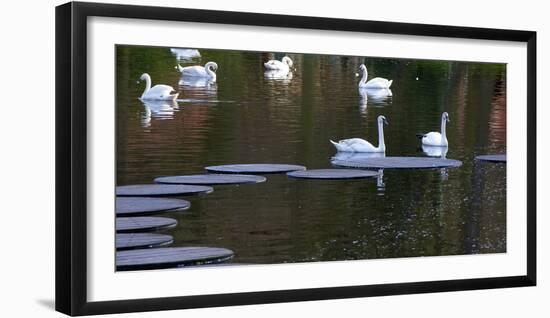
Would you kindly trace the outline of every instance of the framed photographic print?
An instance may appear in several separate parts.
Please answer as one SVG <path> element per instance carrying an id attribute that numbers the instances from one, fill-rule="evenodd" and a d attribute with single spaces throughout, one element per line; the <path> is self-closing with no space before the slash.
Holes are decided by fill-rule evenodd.
<path id="1" fill-rule="evenodd" d="M 536 285 L 536 32 L 187 9 L 72 2 L 56 7 L 56 310 L 71 315 L 83 315 L 450 291 Z"/>

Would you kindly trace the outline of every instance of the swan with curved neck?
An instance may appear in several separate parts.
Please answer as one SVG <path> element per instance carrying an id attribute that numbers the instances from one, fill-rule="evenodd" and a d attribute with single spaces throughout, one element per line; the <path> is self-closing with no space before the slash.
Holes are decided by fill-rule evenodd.
<path id="1" fill-rule="evenodd" d="M 362 77 L 358 85 L 359 88 L 374 89 L 389 89 L 393 81 L 394 80 L 389 80 L 384 78 L 378 77 L 372 79 L 368 81 L 367 82 L 368 76 L 368 72 L 366 66 L 363 64 L 361 64 L 359 70 L 361 73 L 362 71 Z"/>
<path id="2" fill-rule="evenodd" d="M 203 66 L 199 66 L 199 65 L 183 67 L 178 64 L 176 67 L 181 73 L 183 77 L 199 77 L 211 79 L 209 80 L 215 83 L 216 79 L 216 72 L 218 68 L 217 63 L 213 62 L 208 62 Z"/>
<path id="3" fill-rule="evenodd" d="M 448 142 L 446 134 L 446 123 L 450 121 L 449 116 L 447 112 L 443 112 L 441 116 L 441 132 L 430 132 L 426 134 L 420 134 L 416 135 L 422 140 L 422 145 L 432 146 L 448 147 Z"/>
<path id="4" fill-rule="evenodd" d="M 268 70 L 277 70 L 284 71 L 288 72 L 293 66 L 293 62 L 288 56 L 284 56 L 281 61 L 275 60 L 269 60 L 268 62 L 264 63 L 264 67 Z"/>
<path id="5" fill-rule="evenodd" d="M 385 142 L 384 138 L 383 125 L 388 123 L 387 119 L 383 115 L 379 115 L 377 119 L 378 125 L 378 134 L 379 142 L 378 147 L 374 147 L 371 143 L 363 139 L 359 138 L 354 138 L 341 140 L 338 142 L 330 141 L 336 148 L 338 152 L 362 152 L 381 153 L 385 153 Z"/>
<path id="6" fill-rule="evenodd" d="M 149 74 L 145 73 L 141 75 L 140 80 L 146 82 L 146 86 L 141 96 L 140 100 L 174 100 L 178 97 L 178 93 L 170 86 L 161 84 L 158 84 L 152 87 L 151 86 L 151 78 Z"/>

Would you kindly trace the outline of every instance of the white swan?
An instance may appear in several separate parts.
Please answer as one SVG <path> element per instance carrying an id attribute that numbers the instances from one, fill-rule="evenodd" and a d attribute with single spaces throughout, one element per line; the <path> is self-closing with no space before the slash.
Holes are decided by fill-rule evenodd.
<path id="1" fill-rule="evenodd" d="M 417 134 L 417 137 L 421 138 L 423 145 L 447 147 L 448 145 L 448 141 L 446 135 L 446 122 L 450 122 L 448 113 L 443 111 L 441 118 L 441 132 L 430 132 L 426 134 Z"/>
<path id="2" fill-rule="evenodd" d="M 143 100 L 175 100 L 178 96 L 178 94 L 171 86 L 159 84 L 151 88 L 151 78 L 149 74 L 145 73 L 141 75 L 140 80 L 145 80 L 146 86 L 144 91 L 140 99 Z"/>
<path id="3" fill-rule="evenodd" d="M 378 147 L 374 147 L 372 144 L 365 140 L 360 138 L 353 138 L 349 139 L 341 140 L 337 143 L 331 140 L 330 141 L 336 148 L 340 152 L 370 152 L 385 153 L 385 146 L 383 128 L 383 124 L 388 124 L 388 122 L 384 116 L 380 115 L 377 120 L 378 124 L 379 143 Z"/>
<path id="4" fill-rule="evenodd" d="M 393 80 L 388 80 L 384 78 L 377 77 L 372 79 L 367 82 L 368 74 L 367 67 L 363 64 L 361 64 L 359 69 L 362 73 L 362 78 L 359 83 L 358 86 L 360 88 L 384 89 L 386 89 L 390 88 L 391 84 L 392 84 Z"/>
<path id="5" fill-rule="evenodd" d="M 183 67 L 178 64 L 176 68 L 180 71 L 183 77 L 200 77 L 207 78 L 214 82 L 216 81 L 216 72 L 219 66 L 214 62 L 207 62 L 204 67 L 196 65 L 197 66 L 191 66 Z"/>
<path id="6" fill-rule="evenodd" d="M 265 68 L 268 70 L 277 70 L 286 71 L 288 72 L 293 66 L 293 62 L 288 56 L 284 56 L 281 61 L 275 60 L 269 60 L 268 62 L 264 63 Z"/>
<path id="7" fill-rule="evenodd" d="M 183 60 L 196 58 L 201 56 L 199 51 L 196 49 L 190 49 L 184 48 L 186 49 L 178 48 L 170 48 L 171 53 L 175 55 L 179 59 L 183 59 Z"/>

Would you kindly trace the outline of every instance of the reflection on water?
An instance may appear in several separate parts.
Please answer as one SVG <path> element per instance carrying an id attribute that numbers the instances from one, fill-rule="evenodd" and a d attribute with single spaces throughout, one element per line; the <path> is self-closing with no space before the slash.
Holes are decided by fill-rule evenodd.
<path id="1" fill-rule="evenodd" d="M 189 89 L 200 88 L 204 88 L 213 91 L 217 90 L 216 89 L 216 82 L 211 80 L 210 78 L 202 77 L 181 77 L 179 81 L 178 80 L 178 85 L 182 87 L 182 89 L 189 88 Z"/>
<path id="2" fill-rule="evenodd" d="M 391 89 L 379 89 L 359 88 L 358 91 L 360 96 L 359 101 L 359 110 L 362 115 L 366 115 L 367 106 L 368 104 L 377 107 L 386 106 L 391 105 L 392 98 L 392 93 Z"/>
<path id="3" fill-rule="evenodd" d="M 145 109 L 141 118 L 141 123 L 142 127 L 146 128 L 151 126 L 151 119 L 154 118 L 159 120 L 168 119 L 173 119 L 175 110 L 176 112 L 179 108 L 177 102 L 173 100 L 141 100 Z"/>
<path id="4" fill-rule="evenodd" d="M 266 54 L 251 52 L 200 50 L 201 57 L 189 62 L 181 61 L 183 66 L 215 61 L 219 66 L 216 85 L 180 84 L 181 76 L 174 68 L 178 60 L 168 49 L 117 46 L 117 185 L 151 183 L 156 176 L 202 173 L 206 165 L 259 162 L 292 163 L 304 165 L 311 169 L 331 167 L 330 160 L 335 156 L 363 156 L 369 154 L 336 154 L 329 140 L 356 137 L 368 139 L 377 135 L 376 117 L 384 114 L 390 123 L 385 129 L 386 156 L 443 156 L 464 161 L 460 168 L 423 170 L 386 170 L 377 178 L 354 180 L 294 180 L 282 175 L 268 175 L 265 183 L 251 185 L 216 186 L 214 192 L 206 196 L 185 198 L 193 203 L 188 213 L 167 213 L 180 222 L 177 228 L 165 232 L 174 236 L 174 246 L 218 246 L 235 250 L 235 263 L 269 263 L 342 260 L 506 252 L 506 165 L 475 162 L 474 157 L 479 154 L 506 153 L 506 65 L 289 54 Z M 148 105 L 138 100 L 142 87 L 135 82 L 143 72 L 149 73 L 156 82 L 177 87 L 181 96 L 177 104 Z M 390 95 L 378 96 L 358 93 L 355 71 L 364 62 L 372 77 L 381 76 L 394 79 Z M 415 133 L 440 130 L 440 115 L 446 110 L 453 120 L 446 126 L 450 149 L 423 150 Z M 263 63 L 271 58 L 278 58 L 289 55 L 295 64 L 291 79 L 266 78 Z M 357 106 L 366 105 L 363 113 L 358 112 Z"/>

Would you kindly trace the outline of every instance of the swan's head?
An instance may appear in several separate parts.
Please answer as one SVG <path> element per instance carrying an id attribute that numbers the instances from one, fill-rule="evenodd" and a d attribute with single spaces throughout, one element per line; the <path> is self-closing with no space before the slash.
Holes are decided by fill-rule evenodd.
<path id="1" fill-rule="evenodd" d="M 282 62 L 284 62 L 286 64 L 291 68 L 293 67 L 293 62 L 288 56 L 284 56 L 286 57 L 283 57 Z"/>
<path id="2" fill-rule="evenodd" d="M 361 64 L 359 68 L 359 72 L 363 72 L 367 71 L 367 69 L 365 65 L 363 64 Z"/>
<path id="3" fill-rule="evenodd" d="M 150 78 L 149 74 L 145 73 L 143 73 L 140 77 L 140 81 L 145 81 L 149 78 L 150 80 Z"/>
<path id="4" fill-rule="evenodd" d="M 447 112 L 443 112 L 442 115 L 442 120 L 447 121 L 445 122 L 450 122 L 449 116 Z"/>
<path id="5" fill-rule="evenodd" d="M 384 124 L 388 125 L 389 123 L 386 118 L 385 116 L 381 115 L 379 116 L 378 117 L 378 123 L 380 124 Z"/>
<path id="6" fill-rule="evenodd" d="M 217 71 L 218 67 L 217 63 L 213 62 L 208 62 L 205 66 L 205 68 L 209 68 L 213 71 L 215 72 Z"/>

